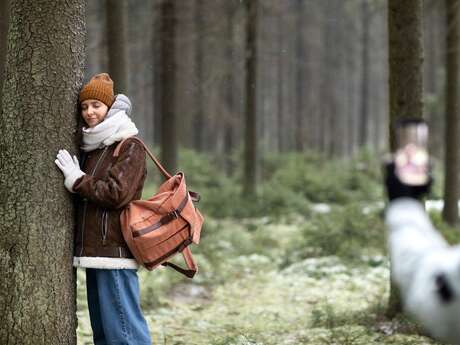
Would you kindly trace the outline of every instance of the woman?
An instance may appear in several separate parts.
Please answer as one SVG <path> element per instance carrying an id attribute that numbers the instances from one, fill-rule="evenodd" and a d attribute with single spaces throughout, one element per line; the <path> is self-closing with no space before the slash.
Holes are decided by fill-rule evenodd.
<path id="1" fill-rule="evenodd" d="M 65 176 L 64 186 L 72 193 L 76 193 L 79 197 L 74 254 L 74 266 L 86 268 L 87 297 L 94 342 L 95 345 L 110 344 L 150 345 L 151 341 L 148 326 L 142 314 L 139 302 L 139 286 L 137 272 L 138 266 L 124 240 L 122 235 L 119 218 L 121 211 L 131 200 L 140 199 L 146 174 L 145 152 L 142 146 L 134 140 L 127 140 L 122 146 L 119 156 L 113 158 L 113 152 L 121 140 L 134 136 L 139 132 L 129 117 L 131 106 L 129 99 L 123 95 L 114 96 L 113 83 L 108 74 L 104 73 L 95 76 L 82 89 L 79 96 L 82 116 L 88 126 L 83 128 L 83 138 L 81 164 L 65 150 L 60 150 L 55 162 Z"/>

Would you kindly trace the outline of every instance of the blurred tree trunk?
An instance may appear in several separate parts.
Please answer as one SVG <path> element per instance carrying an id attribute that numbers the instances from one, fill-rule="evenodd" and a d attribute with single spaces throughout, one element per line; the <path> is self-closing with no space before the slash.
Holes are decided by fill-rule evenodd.
<path id="1" fill-rule="evenodd" d="M 421 0 L 389 0 L 388 7 L 389 49 L 389 57 L 390 123 L 390 148 L 393 153 L 396 148 L 396 144 L 395 135 L 392 128 L 394 123 L 398 118 L 407 117 L 423 117 L 423 52 L 422 29 L 422 17 L 423 13 Z M 393 317 L 398 313 L 402 311 L 402 306 L 401 301 L 397 287 L 392 283 L 391 287 L 389 304 L 387 314 L 389 317 Z"/>
<path id="2" fill-rule="evenodd" d="M 224 169 L 228 177 L 233 174 L 234 168 L 231 157 L 234 147 L 234 137 L 235 115 L 234 94 L 233 90 L 234 82 L 234 77 L 232 70 L 233 62 L 235 58 L 233 42 L 234 32 L 234 22 L 235 8 L 234 4 L 230 2 L 226 2 L 226 44 L 225 48 L 226 52 L 226 64 L 225 93 L 225 102 L 227 111 L 225 112 L 226 118 L 224 130 Z"/>
<path id="3" fill-rule="evenodd" d="M 424 1 L 424 44 L 426 53 L 425 58 L 424 69 L 425 73 L 424 77 L 425 107 L 425 116 L 429 126 L 430 131 L 429 150 L 431 155 L 442 160 L 444 153 L 445 136 L 444 132 L 445 128 L 445 100 L 444 93 L 445 61 L 446 35 L 445 28 L 446 24 L 445 9 L 445 1 Z"/>
<path id="4" fill-rule="evenodd" d="M 194 146 L 195 150 L 202 152 L 204 148 L 204 140 L 203 136 L 204 130 L 204 109 L 203 105 L 204 99 L 204 93 L 203 91 L 205 79 L 203 69 L 204 71 L 204 44 L 205 30 L 203 20 L 203 12 L 204 8 L 202 0 L 196 1 L 195 10 L 195 25 L 197 38 L 196 41 L 195 57 L 196 73 L 195 95 L 196 93 L 196 105 L 194 113 L 193 128 L 194 128 L 193 132 Z"/>
<path id="5" fill-rule="evenodd" d="M 323 33 L 323 44 L 327 47 L 333 47 L 333 49 L 323 49 L 321 52 L 321 65 L 320 72 L 321 76 L 320 89 L 320 99 L 327 99 L 327 102 L 321 102 L 320 107 L 320 130 L 321 134 L 320 139 L 320 152 L 330 155 L 333 153 L 332 140 L 333 133 L 335 132 L 334 109 L 336 102 L 335 97 L 336 89 L 334 85 L 336 81 L 335 76 L 337 65 L 334 60 L 334 54 L 337 54 L 336 41 L 334 35 L 334 28 L 335 22 L 328 19 L 335 9 L 335 5 L 331 0 L 323 1 L 321 8 L 321 14 L 322 18 L 321 23 Z M 330 78 L 334 79 L 331 85 Z"/>
<path id="6" fill-rule="evenodd" d="M 0 113 L 1 115 L 2 103 L 2 94 L 4 78 L 4 73 L 6 57 L 7 49 L 7 37 L 9 17 L 9 6 L 10 0 L 0 0 Z"/>
<path id="7" fill-rule="evenodd" d="M 177 120 L 175 111 L 176 93 L 175 81 L 176 71 L 176 49 L 175 45 L 176 17 L 176 1 L 172 0 L 164 0 L 161 6 L 161 12 L 159 20 L 161 21 L 160 37 L 161 43 L 161 67 L 159 72 L 161 91 L 160 101 L 161 121 L 161 160 L 165 167 L 170 173 L 174 174 L 177 170 L 178 152 Z"/>
<path id="8" fill-rule="evenodd" d="M 152 1 L 152 22 L 153 29 L 152 42 L 153 78 L 153 92 L 152 99 L 153 101 L 151 105 L 154 111 L 153 126 L 153 144 L 161 147 L 162 128 L 161 130 L 162 96 L 163 87 L 162 82 L 162 76 L 161 72 L 162 68 L 162 48 L 163 44 L 162 37 L 163 37 L 162 28 L 163 24 L 161 18 L 162 17 L 161 2 L 156 1 Z"/>
<path id="9" fill-rule="evenodd" d="M 370 13 L 368 0 L 362 0 L 361 7 L 362 40 L 361 53 L 361 64 L 362 68 L 361 91 L 360 117 L 359 126 L 359 146 L 361 147 L 367 144 L 368 125 L 369 113 L 368 107 L 369 89 L 368 81 L 369 79 L 369 50 L 370 28 Z"/>
<path id="10" fill-rule="evenodd" d="M 296 97 L 295 118 L 295 150 L 300 152 L 303 151 L 305 143 L 304 126 L 305 118 L 306 114 L 304 109 L 303 102 L 307 95 L 307 84 L 306 63 L 307 58 L 305 50 L 304 30 L 303 29 L 305 13 L 305 5 L 303 0 L 297 0 L 295 9 L 296 13 L 294 14 L 296 18 L 296 31 L 295 36 L 296 42 L 296 75 L 295 73 L 296 83 L 295 92 L 297 93 Z"/>
<path id="11" fill-rule="evenodd" d="M 93 75 L 101 72 L 102 71 L 108 71 L 108 57 L 106 36 L 106 14 L 105 3 L 101 1 L 87 1 L 86 12 L 86 28 L 87 32 L 86 39 L 86 51 L 87 53 L 85 71 L 85 80 L 89 80 Z"/>
<path id="12" fill-rule="evenodd" d="M 246 29 L 247 27 L 246 45 L 247 52 L 246 59 L 246 98 L 245 121 L 244 178 L 243 193 L 246 195 L 255 195 L 257 188 L 257 169 L 258 157 L 257 146 L 258 142 L 257 137 L 257 121 L 256 98 L 256 93 L 257 87 L 256 83 L 257 77 L 257 10 L 258 0 L 245 0 L 247 15 Z"/>
<path id="13" fill-rule="evenodd" d="M 125 0 L 106 0 L 107 20 L 108 59 L 109 73 L 114 82 L 115 93 L 128 93 L 128 81 L 127 40 L 127 6 Z"/>
<path id="14" fill-rule="evenodd" d="M 460 100 L 459 95 L 460 89 L 459 85 L 460 81 L 459 75 L 460 71 L 459 64 L 460 55 L 459 51 L 460 47 L 460 0 L 446 0 L 446 17 L 447 23 L 446 46 L 446 76 L 447 76 L 445 93 L 446 95 L 446 114 L 445 147 L 445 171 L 444 198 L 443 219 L 451 225 L 457 224 L 459 220 L 458 213 L 458 204 L 460 188 L 459 184 L 460 160 L 460 153 L 459 149 L 460 145 Z"/>
<path id="15" fill-rule="evenodd" d="M 54 163 L 58 149 L 66 148 L 75 153 L 77 120 L 76 105 L 79 90 L 83 81 L 85 32 L 85 0 L 52 1 L 12 0 L 9 39 L 10 50 L 7 55 L 3 100 L 3 114 L 0 120 L 0 237 L 0 341 L 2 345 L 16 344 L 31 345 L 76 345 L 76 288 L 75 272 L 72 267 L 74 228 L 72 198 L 63 185 L 63 175 Z"/>
<path id="16" fill-rule="evenodd" d="M 178 120 L 179 146 L 194 148 L 195 132 L 193 128 L 198 99 L 197 94 L 197 89 L 200 84 L 197 81 L 197 77 L 196 54 L 198 45 L 201 41 L 197 31 L 197 8 L 201 3 L 197 1 L 182 1 L 180 6 L 176 6 L 176 16 L 178 19 L 176 23 L 175 34 L 176 57 L 178 56 L 175 74 L 176 78 L 175 86 L 176 90 L 175 112 L 180 117 Z M 180 135 L 185 132 L 188 135 Z M 204 13 L 200 12 L 200 16 Z"/>
<path id="17" fill-rule="evenodd" d="M 277 45 L 278 49 L 277 60 L 277 69 L 276 67 L 277 75 L 276 82 L 278 86 L 277 91 L 277 122 L 275 126 L 277 130 L 277 141 L 278 145 L 277 150 L 279 152 L 283 152 L 285 144 L 284 145 L 283 126 L 285 126 L 284 111 L 285 110 L 283 92 L 285 88 L 285 78 L 284 63 L 283 59 L 285 50 L 284 46 L 285 41 L 283 35 L 283 26 L 282 3 L 278 3 L 279 10 L 277 21 L 277 25 L 278 33 L 277 37 L 278 41 Z"/>
<path id="18" fill-rule="evenodd" d="M 388 7 L 389 49 L 389 62 L 390 72 L 389 76 L 390 98 L 390 147 L 393 152 L 396 147 L 395 136 L 391 127 L 397 118 L 406 117 L 423 117 L 423 51 L 422 28 L 422 0 L 408 0 L 404 1 L 396 0 L 389 0 Z"/>

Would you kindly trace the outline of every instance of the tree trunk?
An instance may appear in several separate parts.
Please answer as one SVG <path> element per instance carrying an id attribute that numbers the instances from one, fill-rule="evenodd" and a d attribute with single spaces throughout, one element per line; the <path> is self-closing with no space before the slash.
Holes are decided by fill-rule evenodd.
<path id="1" fill-rule="evenodd" d="M 295 33 L 296 53 L 296 82 L 295 89 L 296 95 L 295 118 L 295 150 L 299 152 L 303 151 L 305 143 L 304 126 L 305 109 L 303 107 L 303 101 L 306 97 L 307 83 L 305 78 L 307 77 L 305 68 L 306 62 L 305 42 L 303 32 L 303 22 L 305 15 L 305 11 L 304 7 L 306 6 L 302 0 L 297 0 L 296 5 L 296 28 L 297 32 Z"/>
<path id="2" fill-rule="evenodd" d="M 87 14 L 85 19 L 86 23 L 86 58 L 85 74 L 84 79 L 88 81 L 94 75 L 103 71 L 108 71 L 108 57 L 106 37 L 106 31 L 105 29 L 107 25 L 105 3 L 101 1 L 87 1 L 86 12 Z"/>
<path id="3" fill-rule="evenodd" d="M 127 38 L 127 8 L 125 0 L 106 0 L 107 16 L 107 31 L 108 53 L 108 59 L 109 73 L 114 81 L 115 93 L 128 93 L 128 83 Z"/>
<path id="4" fill-rule="evenodd" d="M 395 120 L 402 117 L 423 117 L 423 52 L 422 29 L 422 0 L 389 0 L 388 7 L 389 49 L 389 61 L 390 121 L 390 148 L 393 153 L 396 148 L 396 142 L 392 127 Z M 390 318 L 402 311 L 402 304 L 396 287 L 393 283 L 391 286 L 390 297 L 387 314 Z"/>
<path id="5" fill-rule="evenodd" d="M 227 110 L 224 131 L 224 169 L 227 176 L 232 176 L 234 171 L 234 165 L 231 158 L 234 148 L 234 129 L 236 121 L 235 120 L 235 105 L 234 107 L 235 99 L 233 90 L 234 80 L 234 76 L 232 72 L 233 64 L 235 58 L 233 41 L 234 33 L 234 18 L 235 8 L 234 4 L 226 2 L 226 13 L 227 15 L 225 36 L 226 34 L 226 44 L 225 48 L 226 58 L 226 68 L 225 89 L 224 93 L 226 108 Z"/>
<path id="6" fill-rule="evenodd" d="M 389 49 L 389 65 L 390 69 L 389 78 L 390 102 L 390 147 L 393 152 L 396 147 L 395 136 L 392 129 L 393 124 L 397 118 L 406 117 L 423 117 L 423 51 L 422 28 L 422 0 L 389 0 L 388 7 Z"/>
<path id="7" fill-rule="evenodd" d="M 459 113 L 460 109 L 459 86 L 460 81 L 459 74 L 460 73 L 459 64 L 460 55 L 458 49 L 460 49 L 460 0 L 446 0 L 447 29 L 446 44 L 446 87 L 445 91 L 446 97 L 446 114 L 445 139 L 445 173 L 443 219 L 451 225 L 457 224 L 459 220 L 458 211 L 458 204 L 460 188 L 459 184 L 460 158 L 460 117 Z"/>
<path id="8" fill-rule="evenodd" d="M 362 0 L 361 9 L 362 34 L 361 61 L 362 70 L 361 89 L 359 133 L 359 147 L 364 147 L 367 143 L 368 125 L 369 113 L 368 115 L 369 89 L 368 81 L 369 79 L 369 69 L 370 65 L 369 56 L 370 24 L 370 13 L 368 0 Z"/>
<path id="9" fill-rule="evenodd" d="M 203 103 L 204 101 L 204 85 L 205 80 L 204 75 L 204 51 L 205 47 L 204 42 L 205 32 L 205 28 L 203 20 L 203 13 L 204 7 L 202 1 L 196 1 L 194 17 L 197 38 L 196 41 L 195 57 L 196 73 L 196 84 L 195 88 L 196 102 L 193 125 L 194 131 L 193 129 L 194 148 L 201 153 L 204 149 L 204 122 L 205 120 Z"/>
<path id="10" fill-rule="evenodd" d="M 178 152 L 177 121 L 175 111 L 176 93 L 175 82 L 176 60 L 175 41 L 176 13 L 175 9 L 176 3 L 174 0 L 165 0 L 161 5 L 161 12 L 160 16 L 161 24 L 161 55 L 160 84 L 162 89 L 160 98 L 161 120 L 161 160 L 165 167 L 170 173 L 174 174 L 177 169 Z"/>
<path id="11" fill-rule="evenodd" d="M 284 101 L 283 92 L 285 88 L 285 76 L 283 56 L 285 42 L 283 38 L 283 25 L 281 8 L 283 7 L 279 3 L 280 10 L 278 16 L 277 23 L 278 33 L 277 38 L 278 42 L 277 45 L 279 52 L 277 55 L 277 69 L 276 67 L 277 75 L 276 82 L 278 87 L 277 88 L 277 121 L 275 125 L 277 132 L 277 141 L 278 145 L 277 150 L 279 152 L 284 152 L 284 143 L 283 128 L 286 120 L 284 114 L 285 108 Z"/>
<path id="12" fill-rule="evenodd" d="M 427 121 L 430 133 L 429 148 L 430 155 L 443 160 L 444 151 L 445 135 L 444 131 L 446 117 L 445 112 L 445 97 L 439 97 L 444 94 L 444 90 L 445 64 L 446 60 L 445 56 L 446 36 L 444 29 L 446 25 L 445 6 L 445 1 L 424 1 L 424 43 L 425 51 L 424 76 L 425 110 L 425 117 Z M 442 75 L 442 80 L 439 76 Z"/>
<path id="13" fill-rule="evenodd" d="M 153 63 L 152 72 L 153 76 L 152 78 L 153 84 L 151 105 L 153 109 L 153 145 L 161 147 L 161 139 L 162 135 L 161 130 L 161 115 L 162 111 L 161 109 L 162 87 L 161 81 L 162 59 L 162 48 L 163 44 L 162 39 L 163 36 L 162 31 L 162 23 L 161 18 L 162 14 L 161 7 L 161 2 L 153 1 L 151 3 L 153 33 L 152 36 L 152 59 Z"/>
<path id="14" fill-rule="evenodd" d="M 4 78 L 4 74 L 5 64 L 7 49 L 7 37 L 9 18 L 9 4 L 10 0 L 0 0 L 0 113 L 1 115 L 2 103 L 2 93 Z"/>
<path id="15" fill-rule="evenodd" d="M 54 162 L 58 150 L 64 147 L 75 153 L 77 121 L 76 107 L 77 97 L 83 79 L 85 31 L 85 1 L 79 0 L 56 1 L 18 0 L 11 2 L 9 41 L 3 100 L 4 110 L 0 122 L 0 245 L 0 344 L 5 345 L 63 345 L 76 343 L 76 331 L 75 274 L 72 267 L 74 230 L 72 197 L 64 188 L 62 174 Z"/>
<path id="16" fill-rule="evenodd" d="M 244 180 L 243 193 L 246 195 L 255 195 L 257 188 L 257 163 L 258 158 L 257 149 L 257 125 L 256 104 L 257 56 L 257 12 L 258 0 L 246 0 L 245 3 L 247 11 L 247 35 L 246 40 L 247 44 L 246 67 L 246 98 L 245 121 L 245 132 L 244 171 Z"/>

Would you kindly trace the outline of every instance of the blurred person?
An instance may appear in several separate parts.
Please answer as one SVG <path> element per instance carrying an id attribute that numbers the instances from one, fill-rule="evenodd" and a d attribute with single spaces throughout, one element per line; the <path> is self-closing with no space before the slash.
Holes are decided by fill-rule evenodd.
<path id="1" fill-rule="evenodd" d="M 385 221 L 389 231 L 388 238 L 392 270 L 392 278 L 400 289 L 404 307 L 407 312 L 414 316 L 429 333 L 436 338 L 452 344 L 460 344 L 460 246 L 450 246 L 442 236 L 433 226 L 424 208 L 423 198 L 429 192 L 432 182 L 431 176 L 424 183 L 412 185 L 401 181 L 401 176 L 397 174 L 395 160 L 386 165 L 386 172 L 385 183 L 389 200 L 389 204 L 386 211 Z"/>
<path id="2" fill-rule="evenodd" d="M 139 285 L 137 272 L 138 266 L 122 235 L 119 217 L 123 207 L 133 200 L 140 199 L 146 174 L 145 149 L 135 140 L 127 140 L 121 149 L 118 157 L 112 157 L 118 142 L 137 134 L 138 130 L 129 116 L 131 111 L 131 102 L 125 95 L 114 96 L 113 82 L 106 72 L 94 76 L 82 89 L 79 95 L 81 114 L 87 126 L 82 128 L 81 160 L 71 156 L 67 150 L 59 150 L 55 162 L 64 175 L 64 184 L 68 191 L 77 195 L 78 202 L 73 266 L 85 268 L 88 306 L 95 345 L 151 345 L 151 341 L 149 329 L 140 307 Z"/>

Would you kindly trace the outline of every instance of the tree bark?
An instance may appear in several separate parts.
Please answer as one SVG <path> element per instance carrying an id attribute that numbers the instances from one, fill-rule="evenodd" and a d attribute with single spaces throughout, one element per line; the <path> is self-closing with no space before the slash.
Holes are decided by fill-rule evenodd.
<path id="1" fill-rule="evenodd" d="M 257 59 L 257 12 L 258 0 L 246 0 L 245 3 L 247 11 L 247 34 L 246 41 L 247 45 L 246 66 L 246 98 L 245 121 L 244 176 L 243 194 L 247 195 L 255 195 L 257 188 L 257 167 L 258 163 L 257 144 L 257 118 L 256 101 Z"/>
<path id="2" fill-rule="evenodd" d="M 389 0 L 388 7 L 389 51 L 389 65 L 390 69 L 389 73 L 390 111 L 390 148 L 393 153 L 396 148 L 395 134 L 393 132 L 393 124 L 398 118 L 407 117 L 423 117 L 423 51 L 422 28 L 422 17 L 423 9 L 421 0 Z M 396 287 L 393 283 L 391 286 L 390 297 L 387 314 L 390 318 L 402 311 L 402 304 Z"/>
<path id="3" fill-rule="evenodd" d="M 307 95 L 306 79 L 308 76 L 306 73 L 306 59 L 307 55 L 305 49 L 305 45 L 303 25 L 304 25 L 303 21 L 305 16 L 305 11 L 304 7 L 306 6 L 302 0 L 297 0 L 295 10 L 297 11 L 296 15 L 296 31 L 295 35 L 296 51 L 296 82 L 295 89 L 296 95 L 295 118 L 295 150 L 299 152 L 303 151 L 305 144 L 305 134 L 304 125 L 306 113 L 304 107 L 304 100 Z"/>
<path id="4" fill-rule="evenodd" d="M 4 78 L 4 73 L 6 57 L 7 49 L 7 37 L 9 18 L 9 6 L 10 0 L 0 0 L 0 113 L 1 115 L 2 103 L 2 94 Z"/>
<path id="5" fill-rule="evenodd" d="M 388 7 L 389 51 L 389 65 L 390 69 L 389 78 L 390 102 L 390 147 L 393 152 L 396 147 L 395 136 L 392 128 L 394 123 L 397 118 L 406 117 L 423 117 L 423 60 L 422 17 L 423 10 L 421 0 L 388 0 Z"/>
<path id="6" fill-rule="evenodd" d="M 370 65 L 369 56 L 370 24 L 370 13 L 368 0 L 362 0 L 361 7 L 362 38 L 361 55 L 361 64 L 362 68 L 361 79 L 361 91 L 359 133 L 359 146 L 362 147 L 366 145 L 368 140 L 368 122 L 369 116 L 368 112 L 369 92 L 369 87 L 368 83 L 369 77 L 369 69 Z"/>
<path id="7" fill-rule="evenodd" d="M 108 60 L 109 72 L 114 82 L 115 93 L 128 93 L 128 79 L 127 30 L 127 6 L 125 0 L 106 0 L 107 16 L 107 31 L 108 53 Z"/>
<path id="8" fill-rule="evenodd" d="M 233 64 L 235 59 L 233 39 L 234 37 L 234 24 L 235 4 L 227 2 L 226 5 L 226 26 L 225 30 L 226 40 L 225 52 L 226 56 L 226 75 L 224 88 L 225 88 L 224 94 L 226 109 L 226 118 L 224 130 L 224 169 L 227 176 L 233 176 L 234 168 L 231 157 L 234 149 L 234 140 L 235 116 L 235 99 L 233 90 L 234 80 L 234 76 L 232 72 Z"/>
<path id="9" fill-rule="evenodd" d="M 459 94 L 460 90 L 459 86 L 460 80 L 459 75 L 460 71 L 459 64 L 460 55 L 458 49 L 460 49 L 460 0 L 446 0 L 446 16 L 447 24 L 446 47 L 446 87 L 445 91 L 446 97 L 446 114 L 445 139 L 445 171 L 444 198 L 443 219 L 452 226 L 459 222 L 458 209 L 458 204 L 460 188 L 459 172 L 460 170 L 460 153 L 459 149 L 460 145 L 460 101 Z"/>
<path id="10" fill-rule="evenodd" d="M 205 120 L 203 103 L 204 101 L 204 85 L 205 80 L 204 75 L 204 45 L 205 29 L 203 19 L 203 12 L 204 8 L 202 0 L 196 2 L 194 17 L 196 33 L 197 36 L 195 53 L 196 77 L 196 83 L 195 90 L 196 102 L 193 125 L 194 131 L 193 135 L 194 141 L 194 149 L 201 153 L 204 149 L 204 124 Z"/>
<path id="11" fill-rule="evenodd" d="M 177 122 L 175 110 L 176 94 L 175 82 L 176 60 L 175 38 L 176 24 L 176 12 L 175 8 L 176 4 L 176 0 L 165 0 L 161 5 L 161 38 L 161 68 L 159 72 L 160 76 L 161 94 L 160 98 L 161 120 L 161 160 L 167 170 L 171 173 L 175 173 L 177 169 L 178 153 Z"/>
<path id="12" fill-rule="evenodd" d="M 0 121 L 0 249 L 0 343 L 4 345 L 63 345 L 76 343 L 76 331 L 75 274 L 72 267 L 73 249 L 73 213 L 72 198 L 63 185 L 63 175 L 54 163 L 57 151 L 64 147 L 75 153 L 77 122 L 77 96 L 83 80 L 85 31 L 85 1 L 79 0 L 55 1 L 17 0 L 11 2 L 11 15 L 3 100 L 4 111 Z"/>

